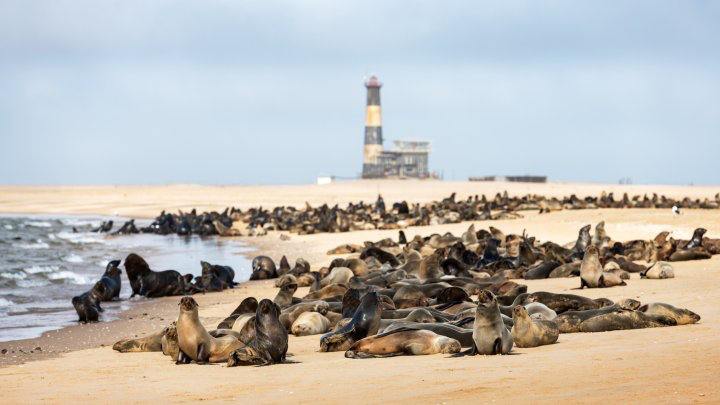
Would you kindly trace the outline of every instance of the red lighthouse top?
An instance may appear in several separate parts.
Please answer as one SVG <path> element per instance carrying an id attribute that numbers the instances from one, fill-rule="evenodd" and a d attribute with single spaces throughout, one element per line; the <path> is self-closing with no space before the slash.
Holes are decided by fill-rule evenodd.
<path id="1" fill-rule="evenodd" d="M 373 74 L 370 78 L 365 81 L 365 86 L 369 88 L 379 88 L 383 85 L 382 84 L 378 78 L 374 75 Z"/>

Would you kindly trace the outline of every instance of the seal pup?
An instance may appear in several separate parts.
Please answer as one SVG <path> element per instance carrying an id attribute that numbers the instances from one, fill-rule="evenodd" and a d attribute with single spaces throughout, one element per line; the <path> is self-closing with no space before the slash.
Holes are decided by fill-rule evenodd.
<path id="1" fill-rule="evenodd" d="M 684 325 L 697 323 L 701 318 L 699 315 L 687 309 L 678 308 L 666 303 L 649 303 L 639 307 L 638 310 L 650 316 L 664 316 L 673 319 L 677 325 Z"/>
<path id="2" fill-rule="evenodd" d="M 376 334 L 379 328 L 382 309 L 377 292 L 369 292 L 362 297 L 361 302 L 353 315 L 351 321 L 335 332 L 331 332 L 322 336 L 320 340 L 320 351 L 325 352 L 347 350 L 357 341 L 370 335 Z"/>
<path id="3" fill-rule="evenodd" d="M 227 361 L 228 357 L 237 349 L 244 346 L 242 342 L 233 336 L 224 336 L 216 338 L 210 335 L 203 325 L 200 322 L 198 312 L 198 304 L 192 297 L 186 296 L 180 299 L 180 313 L 177 322 L 177 329 L 179 353 L 176 364 L 184 364 L 188 363 L 192 360 L 198 363 L 215 363 Z"/>
<path id="4" fill-rule="evenodd" d="M 588 245 L 585 251 L 580 268 L 581 289 L 585 287 L 592 288 L 622 286 L 627 285 L 617 274 L 603 271 L 603 270 L 598 257 L 598 251 L 596 247 L 592 245 Z"/>
<path id="5" fill-rule="evenodd" d="M 330 306 L 326 301 L 320 300 L 315 301 L 305 301 L 284 309 L 282 311 L 279 318 L 286 330 L 291 330 L 292 325 L 301 314 L 305 312 L 316 312 L 326 316 L 330 311 Z"/>
<path id="6" fill-rule="evenodd" d="M 393 331 L 364 338 L 354 343 L 345 353 L 345 358 L 360 358 L 387 357 L 403 355 L 426 355 L 443 353 L 448 354 L 458 353 L 461 349 L 460 343 L 455 339 L 440 335 L 428 330 L 402 328 Z"/>
<path id="7" fill-rule="evenodd" d="M 478 303 L 475 313 L 475 318 L 472 335 L 474 344 L 470 349 L 463 353 L 463 355 L 486 355 L 507 354 L 512 350 L 513 344 L 513 338 L 504 323 L 499 309 L 497 299 L 494 294 L 486 290 L 482 290 L 478 297 Z"/>
<path id="8" fill-rule="evenodd" d="M 535 319 L 531 318 L 525 307 L 518 305 L 513 308 L 513 326 L 511 330 L 511 334 L 514 342 L 518 347 L 525 348 L 535 347 L 539 346 L 552 344 L 558 341 L 559 334 L 559 330 L 557 325 L 552 321 Z"/>
<path id="9" fill-rule="evenodd" d="M 669 263 L 665 262 L 656 262 L 646 270 L 640 273 L 641 278 L 656 279 L 663 279 L 674 278 L 674 272 L 673 268 Z"/>
<path id="10" fill-rule="evenodd" d="M 330 327 L 331 322 L 323 315 L 317 312 L 303 312 L 293 323 L 291 327 L 291 333 L 296 336 L 304 336 L 320 334 L 327 332 Z"/>
<path id="11" fill-rule="evenodd" d="M 234 351 L 230 356 L 227 363 L 228 367 L 244 365 L 267 365 L 285 362 L 288 348 L 288 335 L 287 331 L 280 321 L 279 317 L 281 312 L 279 307 L 271 301 L 267 299 L 262 299 L 258 306 L 255 317 L 255 337 L 249 344 Z"/>

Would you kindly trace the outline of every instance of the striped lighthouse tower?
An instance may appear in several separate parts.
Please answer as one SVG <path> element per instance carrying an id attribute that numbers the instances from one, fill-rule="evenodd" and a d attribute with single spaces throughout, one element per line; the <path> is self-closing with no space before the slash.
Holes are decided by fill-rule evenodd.
<path id="1" fill-rule="evenodd" d="M 374 178 L 384 176 L 383 168 L 379 161 L 379 158 L 383 151 L 383 145 L 380 95 L 380 90 L 382 84 L 377 77 L 373 75 L 364 83 L 367 90 L 367 100 L 365 126 L 363 165 L 362 178 Z"/>

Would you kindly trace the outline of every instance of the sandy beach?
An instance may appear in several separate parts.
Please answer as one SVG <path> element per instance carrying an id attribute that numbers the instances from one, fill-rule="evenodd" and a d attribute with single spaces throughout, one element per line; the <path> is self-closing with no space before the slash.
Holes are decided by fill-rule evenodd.
<path id="1" fill-rule="evenodd" d="M 141 302 L 116 321 L 70 327 L 30 340 L 0 343 L 7 353 L 0 355 L 0 378 L 6 403 L 90 401 L 119 402 L 197 401 L 270 403 L 291 402 L 302 403 L 368 403 L 412 401 L 424 403 L 481 402 L 519 400 L 538 402 L 720 402 L 720 389 L 711 379 L 720 372 L 720 291 L 714 285 L 720 281 L 720 255 L 709 260 L 673 263 L 676 278 L 664 280 L 642 280 L 634 273 L 626 286 L 605 289 L 577 290 L 579 278 L 520 281 L 531 291 L 561 292 L 613 299 L 632 298 L 645 302 L 665 302 L 690 309 L 703 317 L 697 325 L 588 334 L 562 334 L 557 344 L 530 349 L 514 348 L 514 355 L 452 358 L 446 355 L 414 356 L 362 360 L 346 359 L 342 352 L 319 353 L 319 336 L 290 337 L 289 347 L 292 363 L 262 367 L 227 368 L 223 365 L 178 365 L 160 353 L 117 353 L 109 347 L 118 339 L 155 332 L 177 316 L 177 296 Z M 720 187 L 646 186 L 631 185 L 482 183 L 426 181 L 358 181 L 319 186 L 194 186 L 0 187 L 0 213 L 95 214 L 150 218 L 164 209 L 220 209 L 232 205 L 237 207 L 339 203 L 362 200 L 371 201 L 381 192 L 387 202 L 405 199 L 411 202 L 430 201 L 457 192 L 459 198 L 483 193 L 489 196 L 507 190 L 512 196 L 533 193 L 560 197 L 574 193 L 580 197 L 613 191 L 618 196 L 657 192 L 673 197 L 713 198 Z M 581 226 L 605 220 L 608 235 L 616 240 L 647 239 L 666 229 L 676 238 L 688 238 L 695 227 L 706 227 L 708 237 L 720 237 L 720 210 L 686 210 L 678 217 L 667 210 L 635 209 L 616 210 L 604 209 L 555 212 L 541 215 L 523 211 L 523 219 L 473 222 L 478 229 L 494 226 L 509 234 L 525 231 L 543 241 L 572 242 Z M 373 231 L 295 236 L 283 241 L 277 231 L 263 237 L 237 239 L 255 250 L 244 255 L 266 254 L 277 260 L 283 255 L 306 258 L 314 269 L 328 264 L 333 257 L 325 253 L 337 245 L 398 236 L 396 231 Z M 210 328 L 227 315 L 244 297 L 273 298 L 277 291 L 271 281 L 245 282 L 233 290 L 197 295 L 202 322 Z M 447 231 L 460 235 L 469 223 L 407 228 L 407 237 Z M 308 288 L 301 288 L 295 296 L 305 296 Z"/>

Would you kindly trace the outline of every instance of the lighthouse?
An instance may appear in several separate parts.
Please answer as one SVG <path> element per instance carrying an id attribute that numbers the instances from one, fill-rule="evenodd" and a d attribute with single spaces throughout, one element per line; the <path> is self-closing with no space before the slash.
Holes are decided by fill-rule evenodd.
<path id="1" fill-rule="evenodd" d="M 365 126 L 363 163 L 362 178 L 375 178 L 384 176 L 384 172 L 382 166 L 379 161 L 383 151 L 383 143 L 380 94 L 380 90 L 382 84 L 377 77 L 373 75 L 365 81 L 365 86 L 367 90 L 367 96 Z"/>

